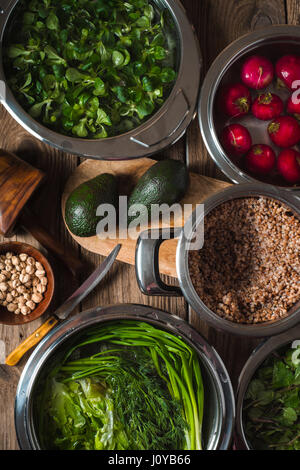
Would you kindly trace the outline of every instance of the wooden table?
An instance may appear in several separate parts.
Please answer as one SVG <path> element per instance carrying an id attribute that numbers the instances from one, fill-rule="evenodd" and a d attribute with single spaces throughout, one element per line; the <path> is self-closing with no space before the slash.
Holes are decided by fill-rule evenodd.
<path id="1" fill-rule="evenodd" d="M 300 0 L 183 0 L 189 17 L 198 34 L 205 64 L 204 73 L 217 55 L 224 47 L 244 33 L 273 24 L 281 24 L 286 23 L 299 24 Z M 68 247 L 72 247 L 79 257 L 87 261 L 91 270 L 103 260 L 100 256 L 94 255 L 79 248 L 72 240 L 64 227 L 60 213 L 60 200 L 66 179 L 80 162 L 79 158 L 58 151 L 41 143 L 32 137 L 9 116 L 5 110 L 0 108 L 0 147 L 15 152 L 33 165 L 43 170 L 48 175 L 48 183 L 34 196 L 33 205 L 41 220 L 48 229 Z M 142 295 L 139 290 L 135 278 L 135 269 L 131 266 L 117 262 L 112 272 L 96 290 L 81 306 L 80 311 L 99 305 L 106 305 L 118 303 L 132 303 L 149 304 L 183 317 L 202 333 L 221 355 L 230 373 L 234 386 L 242 366 L 257 342 L 234 337 L 214 331 L 201 321 L 197 315 L 190 310 L 183 299 L 173 298 L 149 298 Z M 0 450 L 9 450 L 18 449 L 14 426 L 14 401 L 16 389 L 20 374 L 26 362 L 27 354 L 18 367 L 12 368 L 0 364 Z M 197 118 L 185 136 L 169 150 L 157 156 L 158 159 L 165 158 L 183 159 L 192 170 L 210 176 L 224 179 L 208 155 L 200 135 Z M 13 349 L 28 335 L 40 325 L 44 318 L 23 327 L 0 326 L 0 338 L 5 344 L 7 354 Z M 50 258 L 56 269 L 57 288 L 55 302 L 57 306 L 75 289 L 76 283 L 72 281 L 69 274 L 60 265 Z M 23 240 L 40 248 L 31 237 L 19 231 L 16 239 Z M 168 278 L 166 282 L 175 282 Z"/>

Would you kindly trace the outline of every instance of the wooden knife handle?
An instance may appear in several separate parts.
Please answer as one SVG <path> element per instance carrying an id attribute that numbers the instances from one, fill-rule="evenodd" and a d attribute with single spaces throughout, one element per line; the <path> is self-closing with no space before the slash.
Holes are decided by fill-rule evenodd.
<path id="1" fill-rule="evenodd" d="M 77 279 L 81 273 L 85 271 L 85 267 L 81 260 L 71 253 L 57 240 L 45 229 L 39 225 L 38 221 L 35 215 L 31 213 L 27 207 L 23 209 L 23 210 L 20 216 L 19 223 L 45 248 L 51 252 L 55 256 L 60 259 Z"/>
<path id="2" fill-rule="evenodd" d="M 36 330 L 13 351 L 9 355 L 6 359 L 6 365 L 13 366 L 17 365 L 20 360 L 24 355 L 30 349 L 41 341 L 48 333 L 50 331 L 55 327 L 58 322 L 58 320 L 56 317 L 52 316 L 42 325 Z"/>

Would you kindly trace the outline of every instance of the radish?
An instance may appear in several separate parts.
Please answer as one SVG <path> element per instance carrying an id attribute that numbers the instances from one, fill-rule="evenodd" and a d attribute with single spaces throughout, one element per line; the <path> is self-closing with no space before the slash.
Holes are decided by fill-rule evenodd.
<path id="1" fill-rule="evenodd" d="M 224 113 L 228 116 L 232 117 L 236 117 L 244 115 L 248 113 L 251 107 L 252 100 L 250 92 L 247 87 L 242 84 L 238 83 L 237 84 L 229 85 L 223 88 L 221 95 L 221 107 Z"/>
<path id="2" fill-rule="evenodd" d="M 280 83 L 282 83 L 291 90 L 296 90 L 300 88 L 300 57 L 295 55 L 287 55 L 282 57 L 277 61 L 276 66 L 276 73 Z"/>
<path id="3" fill-rule="evenodd" d="M 282 100 L 277 95 L 270 93 L 265 93 L 259 95 L 254 102 L 252 106 L 252 112 L 255 117 L 259 119 L 264 121 L 271 120 L 279 116 L 283 112 L 284 106 Z"/>
<path id="4" fill-rule="evenodd" d="M 245 164 L 248 171 L 257 175 L 265 176 L 269 174 L 274 168 L 276 164 L 276 157 L 275 153 L 271 147 L 267 145 L 263 144 L 258 144 L 253 146 L 247 154 L 245 160 Z"/>
<path id="5" fill-rule="evenodd" d="M 288 183 L 295 184 L 300 183 L 300 153 L 293 149 L 286 149 L 281 152 L 278 157 L 277 163 L 277 167 L 279 172 Z"/>
<path id="6" fill-rule="evenodd" d="M 222 135 L 221 141 L 224 148 L 228 154 L 235 156 L 241 156 L 248 152 L 251 147 L 252 143 L 252 139 L 250 134 L 248 130 L 243 126 L 239 124 L 232 124 L 224 128 Z"/>
<path id="7" fill-rule="evenodd" d="M 244 63 L 241 70 L 241 78 L 244 84 L 249 87 L 253 89 L 263 89 L 267 87 L 272 81 L 274 77 L 274 68 L 271 62 L 267 58 L 257 55 L 255 55 L 248 58 Z"/>
<path id="8" fill-rule="evenodd" d="M 297 144 L 300 140 L 300 126 L 298 122 L 294 117 L 290 116 L 280 116 L 271 122 L 268 127 L 268 132 L 271 139 L 277 146 L 284 148 L 292 147 Z"/>

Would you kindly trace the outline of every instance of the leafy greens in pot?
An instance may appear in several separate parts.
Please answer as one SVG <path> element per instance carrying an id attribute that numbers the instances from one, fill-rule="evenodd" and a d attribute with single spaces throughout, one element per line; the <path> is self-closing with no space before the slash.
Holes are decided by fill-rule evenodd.
<path id="1" fill-rule="evenodd" d="M 57 132 L 80 138 L 100 139 L 125 133 L 140 125 L 161 107 L 171 90 L 176 78 L 175 64 L 176 42 L 169 39 L 168 28 L 164 11 L 159 11 L 147 0 L 41 0 L 31 0 L 29 3 L 21 0 L 18 12 L 11 25 L 10 30 L 5 40 L 6 46 L 4 57 L 5 70 L 8 83 L 19 102 L 32 117 Z"/>
<path id="2" fill-rule="evenodd" d="M 268 358 L 258 370 L 255 376 L 250 383 L 245 398 L 243 413 L 244 415 L 244 424 L 246 435 L 254 449 L 281 450 L 300 450 L 300 344 L 295 347 L 288 347 L 274 353 Z"/>
<path id="3" fill-rule="evenodd" d="M 146 323 L 129 321 L 107 323 L 90 334 L 78 345 L 68 352 L 62 364 L 56 367 L 43 385 L 36 404 L 38 431 L 43 449 L 126 450 L 200 450 L 202 446 L 202 430 L 204 395 L 200 365 L 196 352 L 178 337 Z M 96 352 L 91 356 L 86 352 L 92 347 Z"/>

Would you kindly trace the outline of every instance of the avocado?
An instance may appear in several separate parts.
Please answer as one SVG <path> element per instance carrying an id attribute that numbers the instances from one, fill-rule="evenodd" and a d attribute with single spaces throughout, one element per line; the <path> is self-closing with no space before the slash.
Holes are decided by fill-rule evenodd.
<path id="1" fill-rule="evenodd" d="M 151 204 L 167 204 L 170 206 L 182 200 L 187 191 L 189 183 L 189 174 L 186 165 L 180 161 L 176 160 L 163 160 L 152 166 L 140 179 L 133 191 L 129 199 L 128 208 L 135 204 L 142 204 L 146 206 L 148 211 L 148 218 L 151 211 Z M 136 218 L 135 216 L 128 216 L 128 224 Z"/>
<path id="2" fill-rule="evenodd" d="M 67 226 L 74 235 L 81 237 L 88 237 L 96 235 L 96 229 L 98 224 L 105 216 L 96 216 L 97 207 L 103 204 L 110 204 L 117 208 L 118 198 L 118 185 L 117 180 L 113 174 L 101 174 L 96 177 L 80 185 L 72 192 L 67 200 L 65 210 L 65 218 Z"/>

